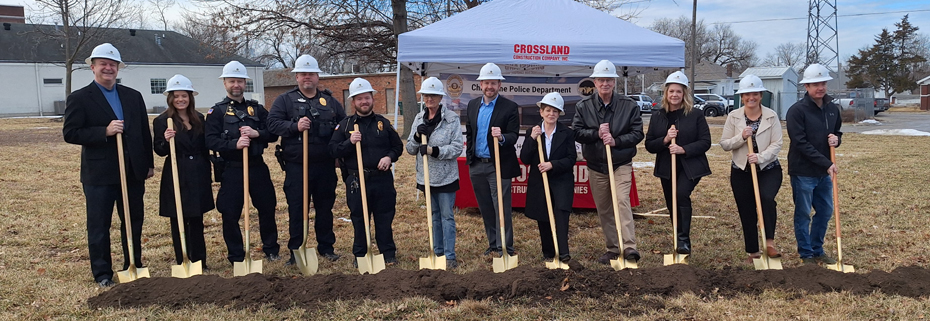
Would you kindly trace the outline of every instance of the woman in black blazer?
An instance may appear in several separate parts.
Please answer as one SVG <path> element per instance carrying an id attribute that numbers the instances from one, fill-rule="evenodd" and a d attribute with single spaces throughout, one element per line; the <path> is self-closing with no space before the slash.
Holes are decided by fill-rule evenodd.
<path id="1" fill-rule="evenodd" d="M 213 199 L 210 175 L 211 171 L 204 135 L 204 115 L 196 111 L 194 97 L 198 93 L 192 89 L 190 80 L 181 75 L 176 75 L 168 81 L 168 87 L 164 94 L 167 96 L 167 110 L 153 120 L 153 147 L 156 154 L 171 157 L 168 139 L 175 138 L 179 182 L 182 198 L 183 222 L 185 229 L 189 261 L 202 261 L 203 269 L 207 270 L 203 217 L 203 213 L 212 210 L 215 206 Z M 160 188 L 159 216 L 170 217 L 175 255 L 178 265 L 183 262 L 174 195 L 171 160 L 166 157 Z M 173 122 L 175 130 L 169 130 L 166 123 L 170 118 Z"/>
<path id="2" fill-rule="evenodd" d="M 557 93 L 549 93 L 538 104 L 543 121 L 541 126 L 535 126 L 525 134 L 520 155 L 520 160 L 530 168 L 525 211 L 526 216 L 537 221 L 541 239 L 543 256 L 546 261 L 554 258 L 555 252 L 544 189 L 541 172 L 547 172 L 553 208 L 559 251 L 559 261 L 568 262 L 571 258 L 568 246 L 569 217 L 572 207 L 574 192 L 574 175 L 573 168 L 576 161 L 576 151 L 573 131 L 563 124 L 556 122 L 563 113 L 563 98 Z M 541 163 L 537 142 L 542 142 L 544 151 L 548 154 Z"/>
<path id="3" fill-rule="evenodd" d="M 671 154 L 677 154 L 677 203 L 678 207 L 677 246 L 676 252 L 680 254 L 691 254 L 690 230 L 692 211 L 691 194 L 702 177 L 712 174 L 705 154 L 711 146 L 711 137 L 707 123 L 702 112 L 693 108 L 693 97 L 688 87 L 688 78 L 679 70 L 667 78 L 662 103 L 662 109 L 652 115 L 645 140 L 645 148 L 651 153 L 656 154 L 654 176 L 659 177 L 663 188 L 667 207 L 672 213 L 671 190 Z M 676 144 L 671 143 L 672 138 L 676 138 Z"/>

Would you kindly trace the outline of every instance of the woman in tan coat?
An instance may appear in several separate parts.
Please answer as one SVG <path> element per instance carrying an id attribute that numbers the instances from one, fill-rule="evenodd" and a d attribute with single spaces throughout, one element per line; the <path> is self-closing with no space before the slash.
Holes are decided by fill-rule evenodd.
<path id="1" fill-rule="evenodd" d="M 754 75 L 748 75 L 741 80 L 736 94 L 740 95 L 743 107 L 732 112 L 728 115 L 719 145 L 726 151 L 732 151 L 731 173 L 730 180 L 744 232 L 745 249 L 749 256 L 746 260 L 751 263 L 753 258 L 761 257 L 759 241 L 756 206 L 750 163 L 756 164 L 766 240 L 766 249 L 768 257 L 781 257 L 775 246 L 774 237 L 777 214 L 777 206 L 775 198 L 781 186 L 783 177 L 778 155 L 783 144 L 781 124 L 776 113 L 770 109 L 761 105 L 762 92 L 766 91 L 760 78 Z M 751 136 L 753 141 L 753 151 L 750 155 L 747 140 Z"/>

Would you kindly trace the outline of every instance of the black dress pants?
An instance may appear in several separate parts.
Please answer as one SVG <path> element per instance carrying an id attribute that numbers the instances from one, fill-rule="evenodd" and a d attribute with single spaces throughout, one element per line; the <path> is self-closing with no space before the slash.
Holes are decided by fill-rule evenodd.
<path id="1" fill-rule="evenodd" d="M 120 230 L 122 248 L 124 260 L 122 270 L 128 269 L 129 265 L 128 246 L 126 232 L 122 194 L 120 184 L 98 185 L 91 185 L 84 182 L 83 187 L 86 201 L 87 229 L 89 256 L 92 272 L 95 282 L 113 278 L 110 235 L 114 203 L 115 203 L 120 223 Z M 129 179 L 127 185 L 134 257 L 136 267 L 143 267 L 141 256 L 141 238 L 144 215 L 144 208 L 143 197 L 145 190 L 144 181 Z"/>
<path id="2" fill-rule="evenodd" d="M 244 260 L 246 254 L 243 243 L 243 239 L 239 224 L 242 215 L 243 201 L 243 171 L 241 165 L 235 167 L 236 163 L 230 162 L 225 169 L 220 189 L 217 196 L 216 208 L 222 214 L 224 239 L 228 249 L 228 261 L 233 262 L 240 262 Z M 250 163 L 249 173 L 250 179 L 249 191 L 252 204 L 258 211 L 259 229 L 265 255 L 278 255 L 280 248 L 278 240 L 275 218 L 276 196 L 267 165 L 263 161 L 252 159 Z"/>
<path id="3" fill-rule="evenodd" d="M 378 247 L 385 260 L 391 260 L 395 258 L 396 248 L 393 236 L 392 224 L 395 215 L 396 195 L 392 173 L 378 171 L 378 173 L 367 176 L 366 181 L 367 206 L 370 213 L 370 217 L 374 222 L 375 239 Z M 350 210 L 352 223 L 354 227 L 354 239 L 352 252 L 357 258 L 367 255 L 367 239 L 365 227 L 368 222 L 364 221 L 360 184 L 356 173 L 352 173 L 347 176 L 348 181 L 346 185 L 347 191 L 347 204 Z"/>
<path id="4" fill-rule="evenodd" d="M 731 171 L 730 181 L 740 218 L 744 234 L 744 245 L 747 253 L 755 253 L 760 251 L 759 238 L 758 218 L 751 172 L 730 167 Z M 780 189 L 783 178 L 782 170 L 779 165 L 764 171 L 758 171 L 759 190 L 760 194 L 766 239 L 774 239 L 777 216 L 777 205 L 775 198 Z"/>
<path id="5" fill-rule="evenodd" d="M 206 268 L 206 253 L 204 231 L 203 216 L 198 217 L 184 217 L 183 221 L 185 233 L 185 241 L 187 245 L 188 258 L 191 262 L 202 261 L 202 265 Z M 183 254 L 180 241 L 180 234 L 178 224 L 178 220 L 176 216 L 171 216 L 170 220 L 173 244 L 177 264 L 183 263 Z"/>
<path id="6" fill-rule="evenodd" d="M 338 183 L 336 174 L 334 161 L 308 163 L 308 196 L 313 203 L 313 207 L 315 211 L 315 217 L 313 229 L 317 239 L 317 250 L 322 254 L 334 254 L 334 246 L 336 239 L 333 229 L 333 214 L 332 210 L 336 197 L 335 189 Z M 285 166 L 286 176 L 283 188 L 287 199 L 289 218 L 289 239 L 287 247 L 291 250 L 298 249 L 304 241 L 303 236 L 303 167 L 301 163 L 289 162 Z"/>

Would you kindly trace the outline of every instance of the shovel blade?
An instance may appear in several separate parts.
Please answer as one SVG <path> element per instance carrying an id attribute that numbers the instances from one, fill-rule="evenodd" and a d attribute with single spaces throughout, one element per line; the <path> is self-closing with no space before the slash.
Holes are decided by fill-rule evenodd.
<path id="1" fill-rule="evenodd" d="M 620 258 L 611 260 L 610 262 L 612 267 L 615 271 L 619 271 L 625 269 L 637 269 L 638 267 L 638 263 L 630 260 L 625 259 L 621 257 Z"/>
<path id="2" fill-rule="evenodd" d="M 195 275 L 202 275 L 202 261 L 190 262 L 191 261 L 186 261 L 179 265 L 172 265 L 172 277 L 179 278 L 188 278 Z"/>
<path id="3" fill-rule="evenodd" d="M 149 273 L 148 268 L 137 268 L 131 265 L 127 270 L 123 271 L 117 271 L 117 277 L 120 283 L 126 283 L 137 280 L 139 278 L 146 278 L 151 277 Z"/>
<path id="4" fill-rule="evenodd" d="M 548 269 L 565 269 L 565 270 L 569 269 L 569 266 L 565 263 L 562 262 L 557 259 L 553 259 L 552 261 L 547 261 L 545 264 Z"/>
<path id="5" fill-rule="evenodd" d="M 495 273 L 501 273 L 507 270 L 515 268 L 518 266 L 518 256 L 516 255 L 511 256 L 507 253 L 502 253 L 502 256 L 498 258 L 493 258 L 492 266 Z"/>
<path id="6" fill-rule="evenodd" d="M 375 274 L 385 269 L 385 262 L 382 254 L 376 255 L 372 255 L 369 251 L 369 253 L 362 257 L 357 257 L 357 263 L 360 274 Z"/>
<path id="7" fill-rule="evenodd" d="M 263 265 L 262 264 L 262 260 L 253 260 L 248 257 L 241 262 L 234 262 L 234 276 L 244 276 L 253 273 L 257 273 L 261 274 Z"/>
<path id="8" fill-rule="evenodd" d="M 838 262 L 837 264 L 829 264 L 825 265 L 828 269 L 841 272 L 848 273 L 853 273 L 855 272 L 855 268 L 851 265 L 842 264 L 842 262 Z"/>
<path id="9" fill-rule="evenodd" d="M 753 263 L 756 270 L 781 270 L 783 269 L 780 258 L 776 258 L 768 257 L 763 256 L 763 257 L 753 259 Z"/>
<path id="10" fill-rule="evenodd" d="M 295 256 L 295 261 L 297 266 L 301 273 L 308 276 L 316 274 L 318 271 L 318 257 L 315 248 L 306 248 L 302 246 L 298 249 L 293 251 L 293 255 Z"/>
<path id="11" fill-rule="evenodd" d="M 687 261 L 688 255 L 686 254 L 679 254 L 675 253 L 673 254 L 668 254 L 664 255 L 664 265 L 666 266 L 674 264 L 688 264 Z"/>
<path id="12" fill-rule="evenodd" d="M 425 269 L 446 270 L 446 263 L 445 256 L 430 255 L 429 257 L 423 258 L 419 258 L 419 269 Z"/>

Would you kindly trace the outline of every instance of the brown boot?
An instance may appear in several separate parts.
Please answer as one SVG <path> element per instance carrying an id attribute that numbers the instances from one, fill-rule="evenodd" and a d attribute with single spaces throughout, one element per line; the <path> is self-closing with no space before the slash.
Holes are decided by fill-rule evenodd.
<path id="1" fill-rule="evenodd" d="M 753 264 L 753 260 L 756 259 L 761 258 L 761 252 L 756 252 L 758 253 L 750 253 L 745 261 L 745 263 L 749 264 Z"/>
<path id="2" fill-rule="evenodd" d="M 776 249 L 774 244 L 774 240 L 770 239 L 766 239 L 766 255 L 771 258 L 779 258 L 782 256 L 781 255 L 777 249 Z"/>

